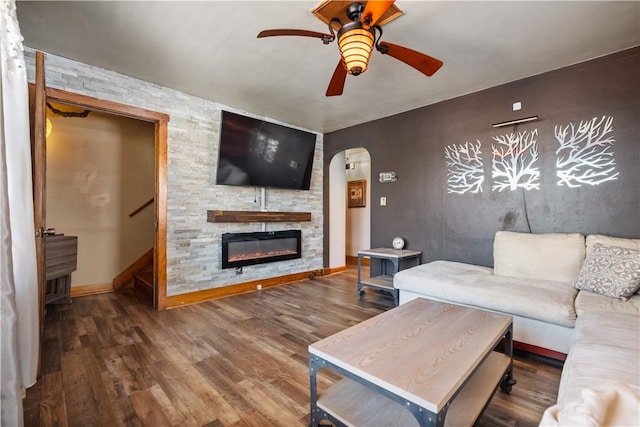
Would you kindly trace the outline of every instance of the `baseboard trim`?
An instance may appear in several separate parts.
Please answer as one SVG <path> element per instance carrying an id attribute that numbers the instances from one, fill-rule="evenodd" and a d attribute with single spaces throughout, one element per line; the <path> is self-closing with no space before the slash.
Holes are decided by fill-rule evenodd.
<path id="1" fill-rule="evenodd" d="M 528 344 L 522 342 L 514 341 L 513 346 L 514 349 L 520 350 L 538 355 L 557 360 L 561 361 L 565 361 L 568 355 L 566 354 L 534 345 Z"/>
<path id="2" fill-rule="evenodd" d="M 356 256 L 348 256 L 347 254 L 346 259 L 346 264 L 349 265 L 357 265 L 358 263 L 358 257 Z M 361 265 L 370 265 L 370 258 L 364 256 L 361 260 Z"/>
<path id="3" fill-rule="evenodd" d="M 166 304 L 167 309 L 179 307 L 183 306 L 245 293 L 258 291 L 257 287 L 260 285 L 262 289 L 275 286 L 287 284 L 308 279 L 319 275 L 323 275 L 323 270 L 313 270 L 304 272 L 287 275 L 264 279 L 254 280 L 247 282 L 216 288 L 198 291 L 167 297 Z"/>
<path id="4" fill-rule="evenodd" d="M 346 266 L 334 267 L 328 267 L 323 269 L 322 274 L 323 276 L 327 276 L 347 271 L 347 266 L 345 265 Z"/>
<path id="5" fill-rule="evenodd" d="M 103 284 L 86 285 L 78 286 L 72 286 L 70 289 L 70 295 L 72 298 L 76 297 L 80 297 L 100 294 L 112 292 L 114 291 L 113 283 L 105 283 Z"/>

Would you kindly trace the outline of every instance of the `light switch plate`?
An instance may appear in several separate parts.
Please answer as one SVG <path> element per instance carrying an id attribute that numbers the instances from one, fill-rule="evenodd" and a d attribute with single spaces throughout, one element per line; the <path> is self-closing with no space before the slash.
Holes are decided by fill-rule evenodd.
<path id="1" fill-rule="evenodd" d="M 386 206 L 387 202 L 387 198 L 385 197 L 380 197 L 380 206 Z"/>

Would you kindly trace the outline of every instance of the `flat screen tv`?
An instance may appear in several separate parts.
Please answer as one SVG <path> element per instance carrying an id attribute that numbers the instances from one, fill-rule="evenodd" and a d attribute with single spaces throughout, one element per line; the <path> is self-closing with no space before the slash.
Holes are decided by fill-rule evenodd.
<path id="1" fill-rule="evenodd" d="M 221 185 L 267 187 L 288 189 L 309 190 L 314 157 L 316 134 L 225 111 L 222 111 L 218 165 L 215 183 Z"/>

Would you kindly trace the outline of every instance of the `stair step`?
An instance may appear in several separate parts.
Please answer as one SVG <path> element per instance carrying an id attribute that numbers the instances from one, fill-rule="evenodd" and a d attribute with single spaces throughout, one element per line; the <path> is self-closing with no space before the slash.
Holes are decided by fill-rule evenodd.
<path id="1" fill-rule="evenodd" d="M 153 273 L 153 264 L 150 264 L 144 267 L 140 270 L 139 270 L 138 274 L 143 273 Z"/>
<path id="2" fill-rule="evenodd" d="M 137 273 L 134 277 L 138 280 L 143 282 L 149 286 L 153 287 L 153 272 L 144 272 L 142 271 Z"/>
<path id="3" fill-rule="evenodd" d="M 145 295 L 151 298 L 153 297 L 153 272 L 143 272 L 141 271 L 134 276 L 134 285 L 136 289 Z"/>

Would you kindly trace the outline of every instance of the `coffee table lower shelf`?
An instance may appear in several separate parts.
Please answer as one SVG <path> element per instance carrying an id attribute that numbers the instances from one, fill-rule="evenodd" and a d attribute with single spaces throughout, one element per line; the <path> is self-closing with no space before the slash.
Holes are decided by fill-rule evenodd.
<path id="1" fill-rule="evenodd" d="M 386 397 L 350 378 L 344 378 L 320 395 L 316 405 L 326 413 L 331 421 L 347 426 L 419 426 L 418 421 L 405 405 Z M 510 366 L 511 359 L 504 354 L 492 351 L 484 362 L 470 378 L 450 404 L 444 421 L 444 426 L 471 426 L 482 413 L 499 385 Z M 443 425 L 435 420 L 437 414 L 433 414 L 433 421 L 427 425 Z"/>

